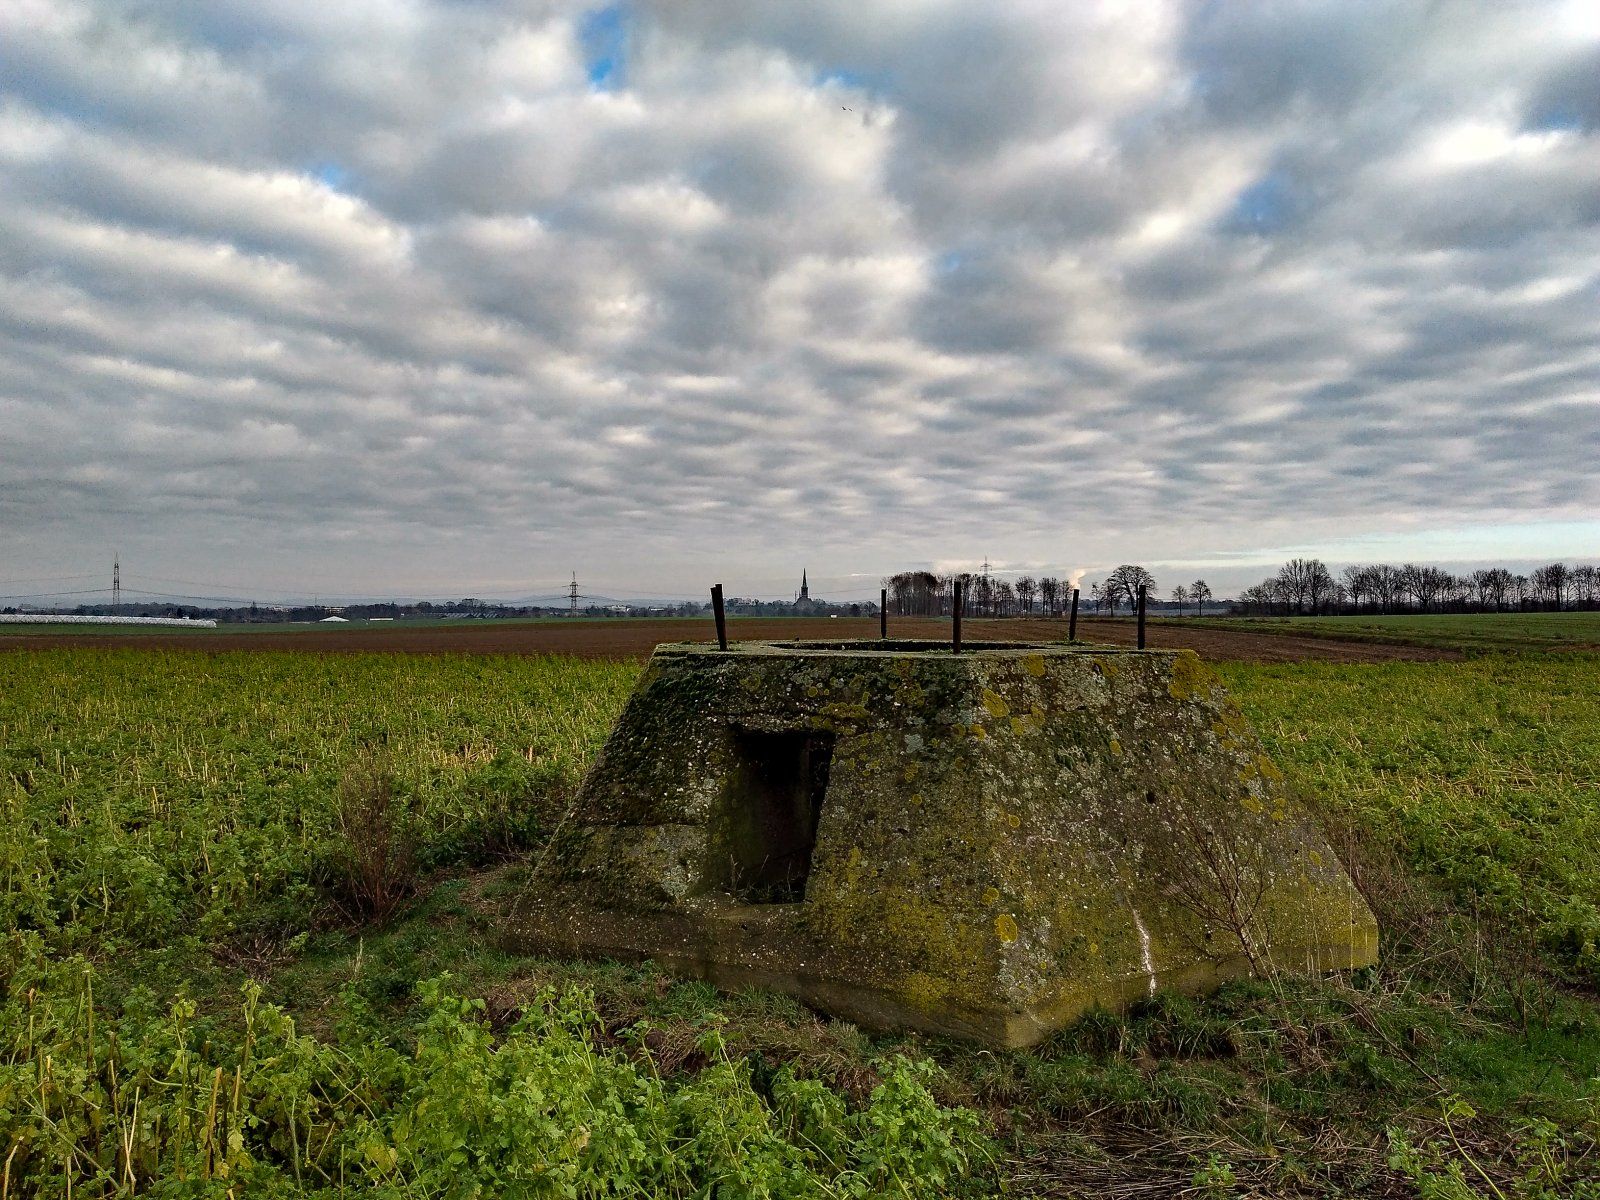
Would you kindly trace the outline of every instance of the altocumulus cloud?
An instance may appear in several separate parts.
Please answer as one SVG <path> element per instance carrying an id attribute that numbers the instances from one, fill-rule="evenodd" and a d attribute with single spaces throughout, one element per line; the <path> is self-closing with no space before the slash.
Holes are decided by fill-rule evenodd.
<path id="1" fill-rule="evenodd" d="M 569 568 L 644 590 L 696 590 L 714 569 L 738 591 L 777 590 L 802 558 L 832 578 L 976 556 L 1053 570 L 1127 559 L 1200 561 L 1371 533 L 1440 530 L 1507 521 L 1572 530 L 1600 504 L 1600 15 L 1592 1 L 1237 5 L 937 0 L 624 0 L 609 4 L 284 0 L 139 5 L 15 0 L 0 7 L 0 518 L 8 564 L 96 564 L 112 544 L 166 574 L 336 581 L 349 589 L 552 580 Z"/>

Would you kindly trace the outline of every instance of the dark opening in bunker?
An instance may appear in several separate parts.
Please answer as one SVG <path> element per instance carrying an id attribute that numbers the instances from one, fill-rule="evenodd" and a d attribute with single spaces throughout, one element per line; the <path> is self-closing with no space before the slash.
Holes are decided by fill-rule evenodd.
<path id="1" fill-rule="evenodd" d="M 735 764 L 726 786 L 721 864 L 724 873 L 722 889 L 749 904 L 794 903 L 803 900 L 832 758 L 833 735 L 809 730 L 769 732 L 736 728 L 732 731 Z"/>

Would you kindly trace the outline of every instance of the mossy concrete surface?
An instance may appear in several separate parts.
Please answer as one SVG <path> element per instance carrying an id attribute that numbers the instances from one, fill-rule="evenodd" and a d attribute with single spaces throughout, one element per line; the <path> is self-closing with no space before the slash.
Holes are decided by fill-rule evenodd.
<path id="1" fill-rule="evenodd" d="M 1132 651 L 1060 645 L 975 644 L 954 655 L 946 644 L 889 642 L 659 646 L 571 809 L 540 860 L 511 934 L 514 943 L 537 951 L 651 959 L 724 986 L 761 985 L 785 990 L 825 1010 L 875 1028 L 909 1027 L 1013 1046 L 1030 1044 L 1094 1006 L 1119 1007 L 1164 987 L 1200 992 L 1245 971 L 1315 972 L 1367 966 L 1377 958 L 1377 924 L 1313 819 L 1293 800 L 1214 674 L 1190 651 Z"/>

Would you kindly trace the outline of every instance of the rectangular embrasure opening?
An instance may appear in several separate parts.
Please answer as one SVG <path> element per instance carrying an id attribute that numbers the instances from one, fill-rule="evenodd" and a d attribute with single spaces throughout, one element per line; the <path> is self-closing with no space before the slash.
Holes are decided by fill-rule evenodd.
<path id="1" fill-rule="evenodd" d="M 722 889 L 747 904 L 795 903 L 804 899 L 835 740 L 831 734 L 806 730 L 771 732 L 735 728 L 732 732 L 735 764 L 726 790 L 721 855 Z"/>

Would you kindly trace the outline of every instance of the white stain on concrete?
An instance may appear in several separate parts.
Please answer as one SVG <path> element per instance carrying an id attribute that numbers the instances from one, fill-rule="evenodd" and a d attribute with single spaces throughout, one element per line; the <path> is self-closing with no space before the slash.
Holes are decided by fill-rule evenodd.
<path id="1" fill-rule="evenodd" d="M 1157 980 L 1156 969 L 1153 958 L 1151 938 L 1138 910 L 1130 905 L 1131 910 L 1140 940 L 1142 963 L 1148 978 L 1148 992 L 1152 997 L 1157 989 Z"/>

